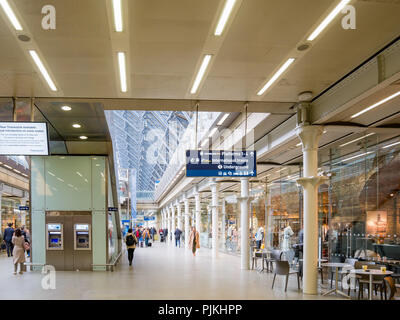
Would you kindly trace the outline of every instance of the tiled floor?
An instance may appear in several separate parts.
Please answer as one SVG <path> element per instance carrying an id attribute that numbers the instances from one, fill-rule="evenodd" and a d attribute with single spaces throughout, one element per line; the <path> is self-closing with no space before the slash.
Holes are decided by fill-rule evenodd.
<path id="1" fill-rule="evenodd" d="M 240 271 L 240 257 L 220 253 L 217 259 L 212 259 L 210 249 L 201 249 L 194 258 L 189 250 L 171 247 L 164 244 L 156 243 L 152 248 L 138 248 L 135 253 L 134 265 L 131 269 L 127 263 L 126 253 L 122 258 L 120 266 L 113 272 L 66 272 L 60 271 L 56 273 L 56 289 L 44 290 L 41 285 L 43 275 L 38 272 L 27 272 L 22 275 L 13 275 L 12 259 L 2 255 L 0 259 L 0 281 L 1 285 L 0 299 L 340 299 L 333 295 L 327 297 L 306 295 L 297 290 L 297 281 L 295 276 L 291 276 L 286 294 L 284 290 L 284 277 L 277 278 L 274 290 L 271 289 L 272 279 L 272 273 L 265 273 L 261 274 L 255 271 Z"/>

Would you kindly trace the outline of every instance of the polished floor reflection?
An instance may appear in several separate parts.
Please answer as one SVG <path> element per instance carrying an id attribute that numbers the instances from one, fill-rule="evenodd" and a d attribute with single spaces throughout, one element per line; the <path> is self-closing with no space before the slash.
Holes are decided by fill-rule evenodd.
<path id="1" fill-rule="evenodd" d="M 56 272 L 56 290 L 43 290 L 41 283 L 44 276 L 38 272 L 27 272 L 22 275 L 13 275 L 12 259 L 2 255 L 0 259 L 0 280 L 3 288 L 0 292 L 0 299 L 149 299 L 340 299 L 332 295 L 327 297 L 304 295 L 297 288 L 296 277 L 292 277 L 288 285 L 288 291 L 284 293 L 284 277 L 278 277 L 273 291 L 271 288 L 273 275 L 269 273 L 261 274 L 255 271 L 240 271 L 240 257 L 220 253 L 217 259 L 212 259 L 210 249 L 201 249 L 194 258 L 189 250 L 171 247 L 164 244 L 156 243 L 152 248 L 138 248 L 135 253 L 134 266 L 129 268 L 126 255 L 122 258 L 120 266 L 113 272 Z"/>

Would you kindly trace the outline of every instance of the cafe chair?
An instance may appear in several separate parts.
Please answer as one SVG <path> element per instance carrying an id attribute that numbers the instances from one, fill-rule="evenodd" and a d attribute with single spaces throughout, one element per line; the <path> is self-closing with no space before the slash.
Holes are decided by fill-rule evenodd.
<path id="1" fill-rule="evenodd" d="M 384 278 L 385 287 L 387 290 L 387 295 L 385 295 L 385 299 L 388 300 L 400 300 L 400 297 L 395 297 L 396 292 L 397 290 L 394 278 L 393 278 L 389 276 Z"/>
<path id="2" fill-rule="evenodd" d="M 381 275 L 375 275 L 374 277 L 373 275 L 372 285 L 373 289 L 376 295 L 377 293 L 377 289 L 381 290 L 380 291 L 381 300 L 383 300 L 383 295 L 385 291 L 386 293 L 384 279 L 385 276 Z M 359 291 L 358 295 L 358 299 L 363 298 L 364 287 L 366 287 L 368 291 L 368 297 L 369 295 L 369 275 L 360 275 L 360 278 L 358 278 Z M 378 265 L 368 264 L 368 269 L 373 269 L 378 270 L 382 267 L 384 267 L 382 265 Z"/>
<path id="3" fill-rule="evenodd" d="M 263 256 L 263 252 L 259 251 L 257 253 L 257 250 L 255 250 L 253 251 L 252 260 L 252 269 L 254 269 L 254 264 L 257 269 L 257 260 L 260 259 L 262 260 L 263 270 L 264 268 L 264 263 Z"/>
<path id="4" fill-rule="evenodd" d="M 285 293 L 287 290 L 287 286 L 289 277 L 292 273 L 297 275 L 298 288 L 300 291 L 300 281 L 299 272 L 295 270 L 290 270 L 289 262 L 287 261 L 275 261 L 275 268 L 272 286 L 272 290 L 274 287 L 275 280 L 277 275 L 282 275 L 286 277 L 285 288 Z"/>

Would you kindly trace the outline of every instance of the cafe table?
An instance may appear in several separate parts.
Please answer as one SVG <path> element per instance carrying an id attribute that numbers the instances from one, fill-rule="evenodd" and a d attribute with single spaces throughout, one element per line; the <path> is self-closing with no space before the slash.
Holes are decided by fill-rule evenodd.
<path id="1" fill-rule="evenodd" d="M 323 293 L 323 296 L 327 295 L 334 292 L 335 293 L 343 296 L 347 298 L 351 298 L 347 294 L 340 290 L 339 291 L 338 278 L 339 272 L 339 268 L 343 268 L 345 267 L 350 268 L 352 267 L 350 264 L 337 262 L 329 262 L 327 263 L 322 263 L 321 266 L 324 267 L 328 267 L 335 268 L 335 288 Z"/>
<path id="2" fill-rule="evenodd" d="M 349 272 L 352 273 L 363 275 L 369 275 L 369 300 L 372 300 L 372 290 L 373 280 L 373 276 L 384 275 L 390 275 L 394 273 L 391 271 L 384 271 L 373 269 L 366 269 L 368 270 L 360 269 L 354 269 Z"/>

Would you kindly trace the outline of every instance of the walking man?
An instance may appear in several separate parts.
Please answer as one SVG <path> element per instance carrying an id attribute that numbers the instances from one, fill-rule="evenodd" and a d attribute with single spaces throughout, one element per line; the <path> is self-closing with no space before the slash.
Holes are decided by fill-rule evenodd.
<path id="1" fill-rule="evenodd" d="M 178 227 L 177 227 L 174 233 L 175 237 L 175 245 L 177 248 L 179 243 L 179 249 L 180 247 L 180 239 L 182 232 Z"/>
<path id="2" fill-rule="evenodd" d="M 4 231 L 3 239 L 6 244 L 6 249 L 8 257 L 13 256 L 13 246 L 12 239 L 14 234 L 14 230 L 12 227 L 13 224 L 12 223 L 8 223 L 8 226 Z"/>

